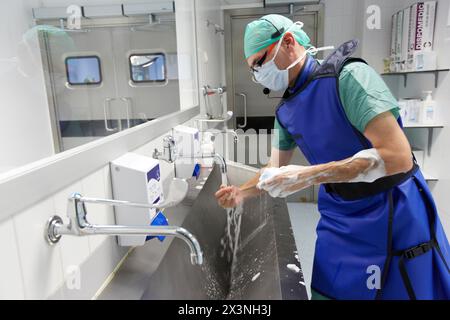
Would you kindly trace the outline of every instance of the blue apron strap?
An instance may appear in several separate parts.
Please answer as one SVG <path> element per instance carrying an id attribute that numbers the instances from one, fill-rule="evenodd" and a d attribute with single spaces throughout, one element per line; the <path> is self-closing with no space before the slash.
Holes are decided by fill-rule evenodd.
<path id="1" fill-rule="evenodd" d="M 417 298 L 412 284 L 406 268 L 406 260 L 411 260 L 424 254 L 430 251 L 434 248 L 436 250 L 447 270 L 450 274 L 450 269 L 440 248 L 436 235 L 436 217 L 432 206 L 427 196 L 423 194 L 424 190 L 415 176 L 412 177 L 417 186 L 421 194 L 426 206 L 427 215 L 429 223 L 430 233 L 431 240 L 408 249 L 396 251 L 395 252 L 389 251 L 388 259 L 392 258 L 392 255 L 400 257 L 398 264 L 400 274 L 404 285 L 410 299 L 415 301 Z M 381 299 L 381 290 L 377 294 L 377 298 Z M 390 227 L 391 225 L 391 218 L 390 220 Z"/>
<path id="2" fill-rule="evenodd" d="M 398 265 L 401 276 L 405 287 L 409 296 L 410 300 L 417 300 L 415 293 L 413 288 L 408 274 L 406 268 L 404 260 L 404 256 L 402 255 L 399 260 Z"/>
<path id="3" fill-rule="evenodd" d="M 415 293 L 406 268 L 405 259 L 411 260 L 424 254 L 431 250 L 437 246 L 437 241 L 433 239 L 431 241 L 424 243 L 412 248 L 396 253 L 395 255 L 400 257 L 398 264 L 399 270 L 406 290 L 411 301 L 412 300 L 417 300 Z"/>
<path id="4" fill-rule="evenodd" d="M 392 246 L 393 238 L 393 228 L 394 206 L 392 193 L 392 190 L 388 191 L 389 210 L 388 225 L 387 248 L 387 252 L 388 252 L 383 269 L 381 280 L 381 285 L 379 290 L 378 288 L 375 299 L 380 300 L 382 296 L 382 291 L 385 285 L 393 256 Z"/>
<path id="5" fill-rule="evenodd" d="M 427 209 L 428 216 L 430 223 L 430 229 L 431 241 L 433 242 L 433 246 L 431 247 L 435 248 L 443 263 L 448 273 L 450 273 L 450 269 L 448 264 L 442 252 L 436 237 L 436 217 L 434 213 L 433 207 L 429 199 L 426 195 L 423 196 Z M 421 194 L 425 193 L 424 192 L 424 191 L 416 177 L 414 176 L 413 178 L 417 185 Z"/>
<path id="6" fill-rule="evenodd" d="M 436 235 L 436 219 L 433 208 L 427 196 L 423 195 L 424 191 L 416 177 L 412 177 L 418 188 L 425 202 L 430 231 L 431 240 L 408 249 L 397 251 L 393 251 L 392 246 L 392 230 L 393 224 L 394 206 L 392 194 L 392 188 L 388 194 L 389 208 L 388 229 L 387 250 L 388 254 L 384 266 L 381 281 L 381 288 L 377 290 L 376 299 L 378 300 L 382 298 L 382 291 L 385 285 L 389 269 L 393 256 L 400 256 L 398 264 L 400 274 L 404 285 L 410 299 L 415 301 L 417 298 L 412 284 L 406 268 L 406 260 L 411 260 L 424 254 L 430 251 L 434 248 L 437 252 L 443 263 L 447 271 L 450 273 L 450 269 L 440 248 Z"/>

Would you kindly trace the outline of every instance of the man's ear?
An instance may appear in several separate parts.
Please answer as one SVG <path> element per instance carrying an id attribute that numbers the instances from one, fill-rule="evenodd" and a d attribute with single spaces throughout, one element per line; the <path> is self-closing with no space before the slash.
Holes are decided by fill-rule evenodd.
<path id="1" fill-rule="evenodd" d="M 289 49 L 290 48 L 294 46 L 295 40 L 294 36 L 290 33 L 289 32 L 284 36 L 283 41 L 283 43 L 285 47 Z"/>

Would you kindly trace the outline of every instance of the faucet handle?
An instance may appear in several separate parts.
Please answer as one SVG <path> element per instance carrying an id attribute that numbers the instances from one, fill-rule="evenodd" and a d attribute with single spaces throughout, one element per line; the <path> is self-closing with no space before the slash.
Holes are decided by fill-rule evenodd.
<path id="1" fill-rule="evenodd" d="M 174 146 L 175 144 L 175 140 L 173 136 L 172 135 L 168 135 L 164 137 L 163 140 L 164 147 Z"/>
<path id="2" fill-rule="evenodd" d="M 156 147 L 153 152 L 152 158 L 153 157 L 154 159 L 158 159 L 161 155 L 162 157 L 162 154 Z"/>

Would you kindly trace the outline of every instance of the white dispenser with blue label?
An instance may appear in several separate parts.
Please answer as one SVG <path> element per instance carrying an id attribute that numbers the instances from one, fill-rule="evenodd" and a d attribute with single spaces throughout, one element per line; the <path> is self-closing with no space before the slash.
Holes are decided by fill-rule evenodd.
<path id="1" fill-rule="evenodd" d="M 185 126 L 179 125 L 173 128 L 173 135 L 175 142 L 175 146 L 176 150 L 177 158 L 175 162 L 175 173 L 177 178 L 188 179 L 195 175 L 197 171 L 196 169 L 199 165 L 200 149 L 200 142 L 199 131 L 198 129 Z"/>
<path id="2" fill-rule="evenodd" d="M 148 203 L 152 204 L 163 200 L 163 192 L 161 180 L 159 161 L 152 158 L 133 153 L 128 153 L 123 156 L 111 162 L 111 171 L 113 195 L 114 199 L 139 203 Z M 155 209 L 127 207 L 115 207 L 116 225 L 149 226 L 157 214 Z M 118 242 L 120 246 L 139 246 L 144 244 L 146 240 L 146 235 L 141 236 L 118 236 Z"/>

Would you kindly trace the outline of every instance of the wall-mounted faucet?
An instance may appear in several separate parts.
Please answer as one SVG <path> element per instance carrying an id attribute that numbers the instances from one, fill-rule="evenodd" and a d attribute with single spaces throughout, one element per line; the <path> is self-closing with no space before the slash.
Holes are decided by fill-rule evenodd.
<path id="1" fill-rule="evenodd" d="M 233 111 L 227 111 L 226 115 L 221 118 L 210 118 L 212 117 L 204 118 L 195 118 L 194 120 L 197 124 L 197 128 L 198 128 L 200 132 L 210 132 L 215 135 L 220 133 L 225 134 L 229 134 L 233 135 L 234 141 L 236 144 L 239 140 L 239 139 L 238 135 L 235 130 L 229 129 L 219 130 L 213 129 L 215 130 L 203 130 L 203 123 L 225 123 L 232 119 L 233 115 Z"/>
<path id="2" fill-rule="evenodd" d="M 213 26 L 215 30 L 215 34 L 221 33 L 219 34 L 224 35 L 224 34 L 225 31 L 223 27 L 209 20 L 206 20 L 206 26 L 208 27 L 212 25 Z"/>
<path id="3" fill-rule="evenodd" d="M 220 95 L 226 92 L 226 87 L 224 86 L 220 86 L 216 88 L 212 88 L 210 85 L 206 85 L 202 87 L 202 91 L 204 96 L 208 96 L 216 94 L 218 94 Z"/>
<path id="4" fill-rule="evenodd" d="M 221 103 L 222 109 L 224 108 L 223 103 L 223 96 L 224 94 L 227 90 L 226 86 L 220 86 L 216 88 L 212 88 L 211 86 L 207 84 L 202 87 L 202 92 L 204 100 L 205 106 L 206 111 L 205 109 L 206 116 L 210 119 L 214 118 L 213 115 L 215 114 L 212 109 L 212 106 L 209 100 L 209 96 L 215 95 L 219 95 Z"/>
<path id="5" fill-rule="evenodd" d="M 212 158 L 214 159 L 216 163 L 218 163 L 221 169 L 221 173 L 226 174 L 227 172 L 227 166 L 226 161 L 224 157 L 217 153 L 213 154 L 208 154 L 210 155 L 201 154 L 203 155 L 186 156 L 180 157 L 178 158 L 185 159 L 208 159 Z"/>
<path id="6" fill-rule="evenodd" d="M 171 163 L 175 161 L 176 154 L 175 149 L 176 145 L 175 144 L 175 140 L 172 135 L 168 135 L 163 138 L 163 152 L 159 152 L 157 148 L 154 149 L 153 156 L 154 159 L 161 160 Z"/>
<path id="7" fill-rule="evenodd" d="M 174 138 L 170 134 L 163 139 L 164 152 L 162 153 L 155 149 L 153 154 L 153 158 L 171 163 L 178 159 L 208 159 L 213 158 L 219 165 L 221 169 L 222 177 L 222 183 L 227 186 L 226 174 L 227 176 L 227 166 L 226 161 L 224 157 L 217 153 L 211 154 L 206 154 L 187 156 L 181 156 L 177 154 L 176 150 L 176 146 Z"/>
<path id="8" fill-rule="evenodd" d="M 222 176 L 222 185 L 228 185 L 227 174 L 227 166 L 226 161 L 224 157 L 217 153 L 213 153 L 215 154 L 205 154 L 189 156 L 185 156 L 177 157 L 177 159 L 214 159 L 215 162 L 219 164 L 221 170 Z"/>
<path id="9" fill-rule="evenodd" d="M 124 201 L 108 199 L 90 198 L 84 197 L 77 193 L 73 194 L 68 200 L 68 208 L 67 215 L 69 219 L 69 224 L 64 224 L 62 219 L 58 216 L 53 216 L 48 220 L 46 228 L 46 239 L 51 244 L 55 244 L 61 239 L 62 235 L 80 236 L 101 235 L 117 236 L 124 235 L 172 236 L 177 237 L 185 241 L 189 247 L 191 252 L 191 260 L 192 264 L 202 265 L 203 261 L 203 254 L 198 240 L 188 231 L 182 227 L 172 226 L 131 226 L 109 225 L 94 225 L 89 223 L 87 219 L 87 213 L 85 203 L 93 203 L 114 206 L 136 207 L 154 209 L 162 209 L 175 206 L 184 199 L 188 191 L 188 185 L 186 181 L 179 179 L 174 179 L 171 185 L 167 196 L 167 200 L 154 204 L 138 203 L 133 203 L 128 201 Z"/>

